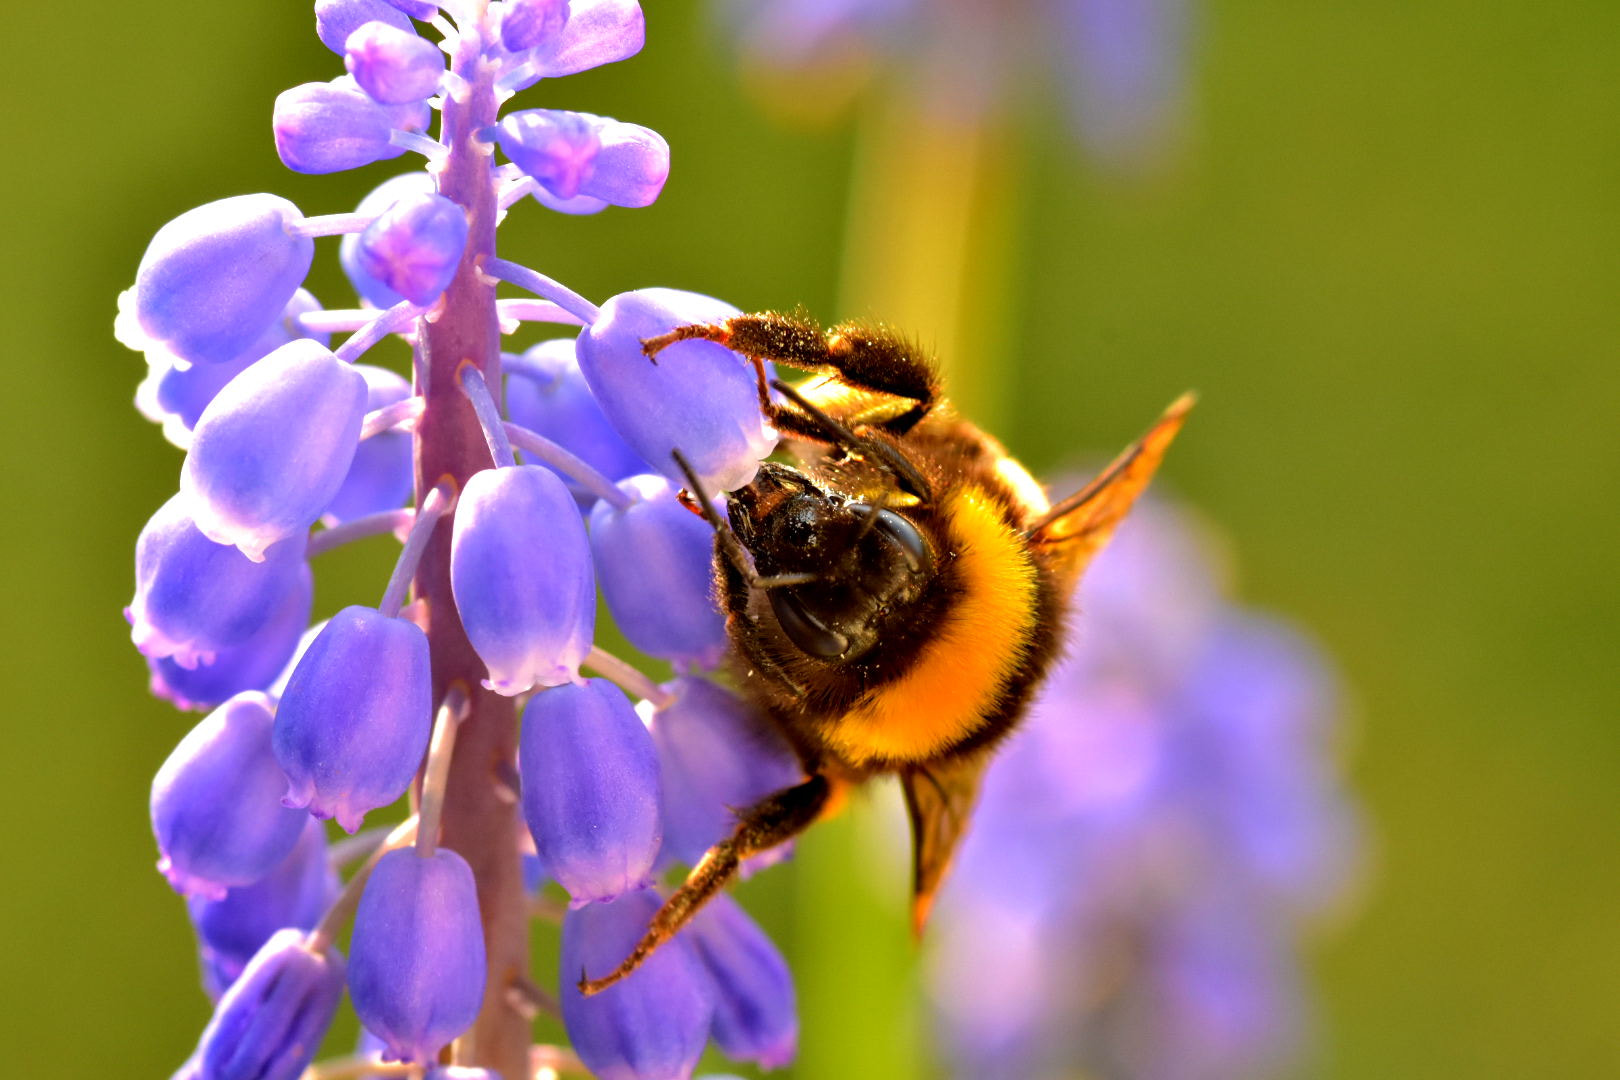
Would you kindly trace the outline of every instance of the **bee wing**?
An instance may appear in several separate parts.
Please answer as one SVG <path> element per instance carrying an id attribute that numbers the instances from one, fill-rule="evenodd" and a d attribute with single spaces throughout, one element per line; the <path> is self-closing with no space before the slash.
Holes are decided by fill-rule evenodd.
<path id="1" fill-rule="evenodd" d="M 913 928 L 919 936 L 925 927 L 934 898 L 949 871 L 954 854 L 966 831 L 990 755 L 980 754 L 967 758 L 914 766 L 905 770 L 900 777 L 912 825 L 914 868 Z"/>
<path id="2" fill-rule="evenodd" d="M 1076 576 L 1102 547 L 1150 481 L 1197 398 L 1189 392 L 1174 401 L 1144 435 L 1125 449 L 1103 472 L 1080 491 L 1056 503 L 1027 530 L 1032 546 L 1058 549 L 1070 577 Z"/>

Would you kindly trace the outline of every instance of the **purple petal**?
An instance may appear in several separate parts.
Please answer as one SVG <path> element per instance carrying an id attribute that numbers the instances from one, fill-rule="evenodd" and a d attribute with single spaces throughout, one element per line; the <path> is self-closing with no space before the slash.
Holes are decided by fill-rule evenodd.
<path id="1" fill-rule="evenodd" d="M 360 258 L 360 233 L 350 233 L 342 238 L 339 249 L 340 262 L 347 277 L 361 298 L 376 308 L 387 309 L 405 299 L 368 271 Z M 434 190 L 434 178 L 419 170 L 392 178 L 372 190 L 356 207 L 356 213 L 374 217 L 382 214 L 397 202 L 410 196 L 432 194 Z"/>
<path id="2" fill-rule="evenodd" d="M 544 41 L 530 58 L 541 77 L 555 77 L 572 74 L 633 56 L 641 50 L 645 39 L 644 17 L 637 0 L 572 0 L 568 19 L 561 32 Z"/>
<path id="3" fill-rule="evenodd" d="M 605 414 L 637 454 L 680 486 L 686 483 L 671 455 L 679 448 L 692 464 L 709 495 L 742 487 L 752 481 L 760 461 L 775 448 L 775 436 L 761 415 L 755 374 L 744 358 L 712 342 L 693 340 L 676 343 L 659 354 L 656 365 L 643 354 L 642 341 L 687 324 L 721 321 L 740 312 L 721 301 L 690 292 L 657 288 L 618 294 L 602 305 L 598 319 L 578 336 L 577 351 L 580 368 Z"/>
<path id="4" fill-rule="evenodd" d="M 712 1030 L 715 1041 L 730 1059 L 754 1062 L 766 1070 L 791 1064 L 797 1049 L 798 1024 L 794 986 L 787 963 L 770 939 L 729 895 L 722 893 L 708 902 L 698 913 L 687 932 L 702 963 L 714 980 L 716 1008 Z"/>
<path id="5" fill-rule="evenodd" d="M 414 33 L 414 28 L 403 10 L 384 0 L 316 0 L 315 9 L 317 34 L 324 45 L 339 56 L 344 55 L 346 43 L 350 35 L 368 22 L 379 21 L 401 31 Z"/>
<path id="6" fill-rule="evenodd" d="M 260 950 L 220 1000 L 199 1044 L 202 1076 L 211 1080 L 232 1080 L 250 1077 L 256 1080 L 295 1080 L 314 1057 L 343 993 L 345 964 L 335 949 L 318 954 L 306 948 L 302 931 L 288 928 L 277 932 Z"/>
<path id="7" fill-rule="evenodd" d="M 514 53 L 527 51 L 548 42 L 562 31 L 570 16 L 570 0 L 511 0 L 506 6 L 500 22 L 500 36 L 502 47 Z"/>
<path id="8" fill-rule="evenodd" d="M 408 787 L 426 751 L 432 723 L 430 660 L 427 637 L 417 625 L 364 607 L 347 607 L 335 615 L 310 645 L 290 676 L 276 715 L 272 738 L 275 754 L 287 776 L 286 806 L 306 807 L 318 818 L 334 817 L 346 831 L 355 833 L 369 810 L 394 802 Z"/>
<path id="9" fill-rule="evenodd" d="M 268 689 L 291 658 L 310 617 L 313 603 L 313 576 L 307 563 L 301 562 L 294 582 L 260 628 L 240 643 L 215 650 L 212 659 L 186 667 L 172 657 L 148 657 L 151 693 L 187 710 L 214 707 L 239 692 Z"/>
<path id="10" fill-rule="evenodd" d="M 670 167 L 668 143 L 656 132 L 636 124 L 611 122 L 602 127 L 599 133 L 600 146 L 591 177 L 581 188 L 581 194 L 603 200 L 614 205 L 631 208 L 648 206 L 658 198 L 668 177 Z"/>
<path id="11" fill-rule="evenodd" d="M 356 253 L 360 265 L 368 275 L 417 305 L 428 306 L 438 298 L 453 279 L 465 249 L 469 230 L 465 212 L 457 203 L 437 194 L 416 194 L 399 199 L 361 233 Z"/>
<path id="12" fill-rule="evenodd" d="M 562 885 L 576 904 L 609 899 L 648 885 L 661 838 L 658 758 L 652 740 L 624 695 L 610 683 L 592 678 L 581 685 L 560 686 L 536 693 L 523 712 L 520 755 L 524 811 L 539 858 L 552 878 Z"/>
<path id="13" fill-rule="evenodd" d="M 441 1049 L 473 1024 L 483 1000 L 486 960 L 477 893 L 472 871 L 460 855 L 444 847 L 424 858 L 412 847 L 385 853 L 367 882 L 355 917 L 348 984 L 355 1009 L 366 1029 L 385 1040 L 384 1061 L 433 1062 Z"/>
<path id="14" fill-rule="evenodd" d="M 591 175 L 601 143 L 598 132 L 603 120 L 588 114 L 556 110 L 532 109 L 510 113 L 501 120 L 498 128 L 502 151 L 523 171 L 534 178 L 555 198 L 566 201 L 575 198 Z"/>
<path id="15" fill-rule="evenodd" d="M 451 555 L 452 591 L 468 638 L 490 671 L 486 686 L 508 696 L 521 693 L 535 685 L 552 686 L 578 679 L 579 665 L 591 648 L 595 617 L 595 589 L 588 542 L 574 501 L 556 475 L 535 465 L 482 470 L 470 478 L 457 503 Z"/>
<path id="16" fill-rule="evenodd" d="M 661 903 L 657 894 L 649 889 L 625 895 L 617 900 L 574 908 L 565 915 L 562 933 L 560 975 L 563 1020 L 573 1048 L 598 1080 L 687 1080 L 702 1053 L 714 1010 L 709 982 L 686 939 L 678 936 L 659 949 L 632 975 L 589 999 L 582 997 L 575 984 L 582 974 L 599 977 L 614 969 L 638 942 Z"/>
<path id="17" fill-rule="evenodd" d="M 308 572 L 301 540 L 271 546 L 260 563 L 250 560 L 235 548 L 210 541 L 196 527 L 187 511 L 184 497 L 176 494 L 152 516 L 136 542 L 136 592 L 125 614 L 131 623 L 131 638 L 143 656 L 169 658 L 188 668 L 214 660 L 221 650 L 244 644 L 261 632 L 293 592 L 301 590 Z"/>
<path id="18" fill-rule="evenodd" d="M 367 387 L 363 376 L 316 342 L 299 339 L 277 349 L 234 379 L 212 402 L 199 421 L 181 476 L 181 489 L 201 531 L 218 542 L 236 544 L 248 557 L 259 560 L 268 546 L 305 530 L 319 517 L 339 489 L 353 459 L 366 409 Z"/>
<path id="19" fill-rule="evenodd" d="M 738 811 L 805 779 L 797 758 L 761 714 L 733 693 L 705 679 L 683 676 L 668 686 L 674 701 L 653 713 L 649 726 L 660 757 L 663 785 L 664 855 L 693 866 L 708 849 L 732 831 Z M 755 857 L 770 859 L 774 853 L 767 852 Z"/>
<path id="20" fill-rule="evenodd" d="M 291 851 L 303 828 L 304 816 L 280 805 L 285 780 L 271 750 L 272 703 L 263 693 L 249 692 L 230 699 L 185 735 L 155 776 L 150 800 L 151 820 L 160 853 L 159 868 L 178 891 L 215 900 L 223 898 L 228 887 L 250 884 L 268 875 Z"/>
<path id="21" fill-rule="evenodd" d="M 628 446 L 603 413 L 578 366 L 573 338 L 544 341 L 526 350 L 521 356 L 506 356 L 502 368 L 507 375 L 506 402 L 508 416 L 514 422 L 559 443 L 613 481 L 646 471 L 648 465 Z M 594 496 L 584 495 L 582 489 L 569 484 L 577 498 L 594 502 Z"/>
<path id="22" fill-rule="evenodd" d="M 400 507 L 411 493 L 414 480 L 413 444 L 411 433 L 393 430 L 374 435 L 360 443 L 341 487 L 326 508 L 323 520 L 338 522 Z M 395 372 L 368 365 L 354 365 L 367 383 L 367 412 L 404 400 L 412 394 L 411 385 Z"/>
<path id="23" fill-rule="evenodd" d="M 381 104 L 404 104 L 423 100 L 435 94 L 445 69 L 444 55 L 437 47 L 410 30 L 401 30 L 378 20 L 363 24 L 350 35 L 344 46 L 345 67 L 368 96 Z"/>
<path id="24" fill-rule="evenodd" d="M 618 627 L 636 649 L 663 658 L 713 668 L 728 648 L 725 621 L 715 597 L 714 535 L 710 526 L 680 503 L 671 484 L 662 477 L 642 475 L 619 482 L 619 487 L 636 501 L 623 511 L 602 500 L 593 508 L 590 519 L 590 538 L 600 586 Z"/>
<path id="25" fill-rule="evenodd" d="M 162 227 L 149 244 L 137 272 L 134 294 L 135 315 L 142 332 L 187 363 L 223 363 L 236 359 L 275 324 L 310 269 L 314 248 L 312 239 L 288 231 L 302 216 L 294 204 L 273 195 L 257 194 L 219 200 L 189 211 Z"/>
<path id="26" fill-rule="evenodd" d="M 403 149 L 390 144 L 390 130 L 395 126 L 390 111 L 362 92 L 327 83 L 305 83 L 281 93 L 276 99 L 273 114 L 273 128 L 278 156 L 288 168 L 300 173 L 319 174 L 348 170 L 403 154 Z"/>
<path id="27" fill-rule="evenodd" d="M 222 899 L 211 900 L 193 895 L 186 906 L 204 954 L 210 994 L 215 999 L 238 978 L 248 962 L 277 930 L 287 927 L 312 930 L 337 895 L 339 882 L 329 863 L 323 828 L 319 821 L 302 814 L 303 829 L 292 851 L 266 876 L 251 884 L 231 888 Z"/>

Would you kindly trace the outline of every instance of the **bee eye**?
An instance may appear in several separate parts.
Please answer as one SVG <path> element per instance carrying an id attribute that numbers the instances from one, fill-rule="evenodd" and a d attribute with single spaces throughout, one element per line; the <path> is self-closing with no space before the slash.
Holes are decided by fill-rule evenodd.
<path id="1" fill-rule="evenodd" d="M 787 590 L 777 589 L 770 593 L 771 606 L 783 631 L 804 653 L 826 659 L 835 659 L 844 655 L 851 646 L 847 636 L 829 628 L 807 610 L 802 603 Z"/>
<path id="2" fill-rule="evenodd" d="M 910 568 L 914 571 L 919 570 L 928 563 L 929 557 L 927 547 L 920 533 L 910 521 L 898 514 L 886 509 L 879 511 L 877 527 L 894 540 L 905 554 Z"/>

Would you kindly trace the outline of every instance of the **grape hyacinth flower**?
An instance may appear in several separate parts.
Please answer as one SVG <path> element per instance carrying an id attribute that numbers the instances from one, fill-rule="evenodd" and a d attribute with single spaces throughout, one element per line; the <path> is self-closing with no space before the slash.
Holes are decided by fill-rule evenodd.
<path id="1" fill-rule="evenodd" d="M 792 986 L 773 946 L 729 905 L 611 990 L 586 1000 L 575 989 L 581 970 L 617 964 L 657 906 L 659 876 L 725 830 L 730 812 L 798 771 L 748 741 L 725 747 L 711 777 L 675 775 L 736 721 L 741 702 L 694 674 L 719 662 L 725 639 L 707 584 L 713 537 L 676 499 L 675 448 L 692 456 L 710 499 L 749 481 L 776 439 L 760 415 L 752 366 L 723 347 L 694 340 L 647 361 L 641 337 L 737 310 L 722 301 L 672 289 L 642 289 L 595 303 L 501 249 L 496 226 L 529 202 L 572 215 L 651 204 L 670 171 L 669 145 L 649 128 L 584 112 L 502 108 L 530 85 L 633 57 L 646 37 L 636 0 L 317 0 L 314 30 L 343 68 L 278 96 L 268 134 L 290 170 L 317 174 L 396 162 L 354 211 L 314 215 L 273 194 L 234 196 L 179 215 L 157 233 L 120 305 L 115 334 L 148 362 L 137 404 L 185 454 L 178 493 L 157 511 L 137 540 L 135 593 L 126 614 L 157 693 L 183 708 L 215 707 L 158 773 L 151 810 L 166 873 L 186 891 L 214 1016 L 181 1076 L 291 1080 L 308 1066 L 345 988 L 376 1050 L 450 1078 L 517 1077 L 583 1059 L 603 1077 L 642 1080 L 688 1076 L 709 1038 L 742 1059 L 778 1065 L 793 1053 Z M 360 538 L 392 535 L 401 547 L 378 602 L 315 612 L 312 567 L 323 553 Z M 575 898 L 561 932 L 562 970 L 530 974 L 529 926 L 541 869 Z M 623 632 L 688 673 L 667 689 L 594 644 L 598 578 Z M 318 250 L 334 238 L 355 306 L 324 308 L 302 287 Z M 530 1046 L 534 1002 L 560 998 L 573 1048 Z M 322 818 L 352 832 L 410 792 L 411 813 L 327 848 Z M 502 347 L 535 323 L 561 329 L 540 345 Z M 352 920 L 350 964 L 333 947 Z"/>
<path id="2" fill-rule="evenodd" d="M 1026 721 L 990 769 L 972 829 L 934 915 L 933 988 L 942 1031 L 958 1076 L 1017 1077 L 1098 1070 L 1154 1080 L 1270 1076 L 1297 1057 L 1302 1039 L 1301 993 L 1293 946 L 1302 926 L 1343 893 L 1355 864 L 1358 826 L 1331 759 L 1335 701 L 1331 679 L 1315 649 L 1282 623 L 1226 604 L 1210 557 L 1186 518 L 1165 503 L 1140 504 L 1087 573 L 1077 605 L 1085 613 L 1068 656 L 1042 689 Z"/>

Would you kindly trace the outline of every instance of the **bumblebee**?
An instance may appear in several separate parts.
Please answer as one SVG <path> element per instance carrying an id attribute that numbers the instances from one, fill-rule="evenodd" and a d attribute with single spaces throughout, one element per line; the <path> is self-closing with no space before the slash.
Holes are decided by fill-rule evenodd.
<path id="1" fill-rule="evenodd" d="M 896 775 L 904 793 L 913 834 L 913 923 L 919 934 L 965 830 L 991 752 L 1016 726 L 1060 649 L 1067 610 L 1080 574 L 1149 482 L 1194 400 L 1186 394 L 1085 488 L 1055 503 L 997 441 L 957 414 L 942 395 L 937 370 L 924 352 L 883 326 L 847 322 L 825 331 L 803 316 L 764 313 L 681 327 L 642 343 L 649 359 L 678 340 L 701 339 L 725 345 L 754 364 L 762 411 L 784 438 L 782 449 L 796 464 L 764 463 L 752 483 L 729 494 L 725 518 L 714 509 L 682 455 L 675 455 L 687 479 L 688 505 L 715 529 L 715 576 L 742 690 L 796 751 L 808 779 L 739 811 L 733 832 L 705 855 L 655 916 L 643 939 L 615 971 L 579 982 L 584 994 L 594 994 L 629 974 L 735 876 L 741 859 L 784 843 L 811 825 L 844 789 L 876 776 Z M 798 387 L 767 378 L 766 362 L 820 376 Z"/>

